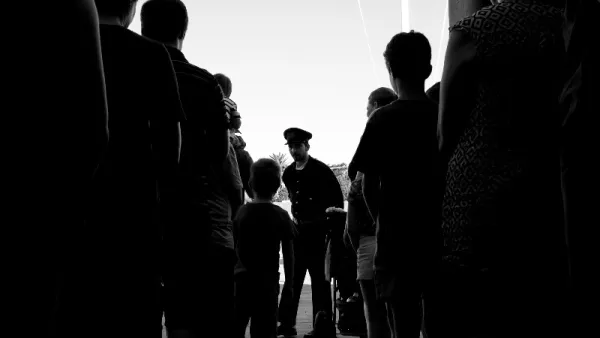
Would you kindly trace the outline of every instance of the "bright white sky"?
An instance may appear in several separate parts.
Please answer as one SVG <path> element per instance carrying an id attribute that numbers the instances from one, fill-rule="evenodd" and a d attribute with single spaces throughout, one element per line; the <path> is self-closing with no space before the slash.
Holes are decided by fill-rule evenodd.
<path id="1" fill-rule="evenodd" d="M 310 154 L 328 164 L 348 163 L 352 157 L 364 128 L 368 95 L 376 88 L 390 85 L 382 54 L 392 36 L 402 31 L 402 0 L 360 0 L 365 26 L 364 28 L 358 0 L 184 0 L 190 16 L 189 29 L 182 50 L 190 62 L 213 73 L 223 73 L 230 77 L 233 83 L 232 99 L 237 103 L 243 119 L 242 134 L 247 144 L 247 150 L 255 160 L 278 152 L 289 153 L 282 132 L 289 127 L 300 127 L 313 133 Z M 441 79 L 441 68 L 447 41 L 447 28 L 446 0 L 411 0 L 410 5 L 410 28 L 423 33 L 429 38 L 432 48 L 434 72 L 427 82 L 427 88 Z M 130 30 L 140 34 L 139 14 L 136 16 Z M 140 0 L 137 14 L 145 1 Z"/>

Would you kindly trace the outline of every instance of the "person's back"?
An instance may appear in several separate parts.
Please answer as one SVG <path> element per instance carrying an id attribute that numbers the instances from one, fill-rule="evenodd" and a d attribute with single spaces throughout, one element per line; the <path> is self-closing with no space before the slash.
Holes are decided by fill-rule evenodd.
<path id="1" fill-rule="evenodd" d="M 166 255 L 164 279 L 165 292 L 170 296 L 165 309 L 165 323 L 170 337 L 189 334 L 199 336 L 218 336 L 229 337 L 233 315 L 233 272 L 235 261 L 232 224 L 232 216 L 238 209 L 242 199 L 242 186 L 235 154 L 229 141 L 229 121 L 224 104 L 222 91 L 214 77 L 207 71 L 190 63 L 184 55 L 183 48 L 189 21 L 187 9 L 182 1 L 148 0 L 141 8 L 142 35 L 165 45 L 173 62 L 177 78 L 181 100 L 186 114 L 186 121 L 182 122 L 182 147 L 178 178 L 177 203 L 175 220 L 164 232 L 165 251 Z M 202 311 L 205 306 L 211 309 L 208 314 Z"/>
<path id="2" fill-rule="evenodd" d="M 558 157 L 560 72 L 561 58 L 564 52 L 561 38 L 562 10 L 547 4 L 551 0 L 530 2 L 511 0 L 487 7 L 460 21 L 451 28 L 452 34 L 463 39 L 465 45 L 472 46 L 475 61 L 460 69 L 470 69 L 469 77 L 473 86 L 469 91 L 468 104 L 461 109 L 465 119 L 462 127 L 453 130 L 458 137 L 450 160 L 444 209 L 445 214 L 443 230 L 447 240 L 445 247 L 444 260 L 456 265 L 465 264 L 476 266 L 503 265 L 504 272 L 516 269 L 515 261 L 523 269 L 533 272 L 529 265 L 548 273 L 551 269 L 546 264 L 557 259 L 556 242 L 559 230 L 556 221 L 561 217 L 558 206 L 560 202 Z M 510 224 L 514 226 L 518 222 L 528 223 L 528 227 L 511 230 L 521 234 L 513 239 L 502 239 L 494 233 L 495 224 Z M 441 108 L 444 117 L 452 117 L 449 103 L 453 94 L 444 93 Z M 511 256 L 498 257 L 497 252 L 507 245 L 513 249 Z M 462 58 L 458 53 L 451 53 L 450 62 Z M 483 17 L 483 30 L 473 17 Z M 452 76 L 447 77 L 448 88 L 454 85 Z M 465 197 L 470 201 L 457 208 Z M 546 236 L 544 241 L 535 246 L 541 236 Z M 472 240 L 474 231 L 478 232 L 477 241 Z M 510 214 L 519 215 L 517 220 L 511 220 Z M 477 196 L 479 202 L 472 200 L 470 196 Z M 488 208 L 493 208 L 494 212 L 483 212 Z M 527 260 L 532 263 L 520 265 Z M 540 260 L 543 251 L 545 258 Z M 497 16 L 490 13 L 502 13 Z"/>
<path id="3" fill-rule="evenodd" d="M 264 274 L 271 275 L 278 274 L 279 270 L 279 252 L 281 241 L 289 238 L 289 230 L 292 226 L 290 217 L 287 211 L 276 205 L 271 203 L 248 203 L 241 207 L 236 218 L 235 229 L 236 249 L 239 259 L 236 269 L 236 274 L 244 272 L 255 274 Z"/>
<path id="4" fill-rule="evenodd" d="M 106 100 L 98 28 L 98 18 L 93 0 L 66 0 L 57 2 L 37 2 L 34 7 L 30 2 L 17 1 L 5 4 L 3 11 L 15 19 L 25 15 L 30 21 L 26 29 L 17 34 L 8 34 L 5 44 L 9 55 L 5 59 L 2 78 L 4 111 L 3 134 L 5 145 L 3 152 L 3 192 L 6 197 L 2 210 L 5 240 L 10 238 L 11 251 L 17 255 L 5 256 L 3 271 L 11 293 L 4 305 L 10 309 L 5 320 L 17 327 L 27 328 L 27 336 L 54 337 L 56 333 L 58 304 L 64 305 L 64 271 L 72 271 L 74 261 L 79 252 L 78 230 L 85 227 L 82 211 L 89 184 L 108 139 Z"/>
<path id="5" fill-rule="evenodd" d="M 426 290 L 434 272 L 436 256 L 438 252 L 440 178 L 439 155 L 437 144 L 437 105 L 425 95 L 424 83 L 431 73 L 431 48 L 428 40 L 423 34 L 412 31 L 395 35 L 388 44 L 384 54 L 394 89 L 398 95 L 398 100 L 373 112 L 368 122 L 353 160 L 356 170 L 363 173 L 363 188 L 364 198 L 370 213 L 377 220 L 376 237 L 377 245 L 374 261 L 374 276 L 378 299 L 386 303 L 388 318 L 395 318 L 389 323 L 393 336 L 419 337 L 422 322 L 421 297 Z M 388 164 L 383 161 L 390 158 L 394 161 Z"/>
<path id="6" fill-rule="evenodd" d="M 169 234 L 177 236 L 168 240 L 175 240 L 174 245 L 179 247 L 186 239 L 204 247 L 211 233 L 210 220 L 208 212 L 216 208 L 227 217 L 229 208 L 226 194 L 222 187 L 220 175 L 223 171 L 221 166 L 225 162 L 230 147 L 228 136 L 229 120 L 223 99 L 222 91 L 214 76 L 204 69 L 190 63 L 181 50 L 188 28 L 189 20 L 186 6 L 180 1 L 169 2 L 153 0 L 145 2 L 141 10 L 141 23 L 143 36 L 164 44 L 171 58 L 178 82 L 180 98 L 187 119 L 181 122 L 182 141 L 178 180 L 178 230 Z M 205 224 L 201 228 L 196 225 Z"/>
<path id="7" fill-rule="evenodd" d="M 561 77 L 560 70 L 562 50 L 561 38 L 562 10 L 543 3 L 518 1 L 512 0 L 487 7 L 455 24 L 451 30 L 463 32 L 476 43 L 477 73 L 475 84 L 478 95 L 466 125 L 466 130 L 461 141 L 461 148 L 470 147 L 470 151 L 481 156 L 480 161 L 497 160 L 499 155 L 516 162 L 520 159 L 538 157 L 556 146 L 558 122 L 558 101 Z M 473 17 L 482 17 L 486 28 L 482 29 Z M 493 13 L 503 13 L 496 15 L 489 15 Z"/>
<path id="8" fill-rule="evenodd" d="M 381 193 L 381 207 L 379 211 L 377 234 L 378 242 L 375 266 L 385 268 L 395 261 L 394 265 L 400 264 L 417 268 L 414 264 L 420 265 L 410 253 L 430 254 L 427 250 L 430 246 L 424 243 L 430 239 L 424 234 L 438 224 L 432 219 L 440 205 L 435 203 L 436 191 L 435 178 L 438 155 L 436 133 L 437 105 L 428 99 L 418 100 L 398 100 L 374 112 L 368 123 L 376 127 L 379 133 L 377 149 L 370 149 L 381 159 L 388 158 L 391 162 L 380 167 Z M 402 208 L 401 214 L 398 213 L 398 207 Z M 413 263 L 405 262 L 410 259 Z"/>
<path id="9" fill-rule="evenodd" d="M 104 220 L 106 227 L 101 231 L 115 240 L 115 234 L 119 234 L 119 241 L 138 241 L 150 245 L 155 245 L 159 229 L 150 230 L 154 209 L 158 201 L 157 190 L 157 170 L 153 152 L 157 150 L 157 137 L 155 129 L 163 128 L 163 124 L 173 125 L 184 119 L 179 99 L 177 85 L 169 56 L 164 47 L 140 36 L 123 27 L 115 25 L 101 24 L 100 28 L 107 87 L 107 96 L 111 114 L 109 122 L 110 136 L 109 148 L 103 163 L 99 169 L 94 188 L 97 194 L 93 207 L 95 211 L 92 218 Z"/>
<path id="10" fill-rule="evenodd" d="M 500 336 L 562 335 L 561 315 L 567 269 L 564 254 L 564 230 L 561 223 L 558 143 L 559 135 L 559 95 L 561 87 L 561 61 L 564 51 L 560 34 L 563 20 L 562 11 L 550 4 L 564 2 L 560 0 L 505 0 L 480 10 L 451 27 L 440 94 L 440 148 L 449 161 L 442 210 L 442 259 L 444 287 L 457 290 L 452 294 L 443 292 L 439 302 L 441 322 L 434 325 L 442 332 L 461 336 L 466 334 Z"/>
<path id="11" fill-rule="evenodd" d="M 87 211 L 90 231 L 86 240 L 87 247 L 86 264 L 93 272 L 94 279 L 86 281 L 88 288 L 94 292 L 84 309 L 95 314 L 88 320 L 95 325 L 93 331 L 99 335 L 134 336 L 152 337 L 161 335 L 161 310 L 159 302 L 160 278 L 161 231 L 158 210 L 160 201 L 161 217 L 165 220 L 172 216 L 173 188 L 179 159 L 180 143 L 179 121 L 185 119 L 179 98 L 178 88 L 170 58 L 164 46 L 136 34 L 126 29 L 133 19 L 137 1 L 95 0 L 100 18 L 100 32 L 110 118 L 109 122 L 110 138 L 108 148 L 93 183 L 93 195 Z M 110 322 L 114 329 L 107 326 L 105 322 Z"/>
<path id="12" fill-rule="evenodd" d="M 279 251 L 281 245 L 283 257 L 286 285 L 288 288 L 293 278 L 294 261 L 292 241 L 296 235 L 296 228 L 287 211 L 272 203 L 272 198 L 281 185 L 281 169 L 278 163 L 271 159 L 260 159 L 251 166 L 251 185 L 254 191 L 255 200 L 241 207 L 234 222 L 236 252 L 238 260 L 235 270 L 236 279 L 235 332 L 237 336 L 244 336 L 249 319 L 252 319 L 251 333 L 252 337 L 276 337 L 277 321 L 277 306 L 279 290 Z"/>

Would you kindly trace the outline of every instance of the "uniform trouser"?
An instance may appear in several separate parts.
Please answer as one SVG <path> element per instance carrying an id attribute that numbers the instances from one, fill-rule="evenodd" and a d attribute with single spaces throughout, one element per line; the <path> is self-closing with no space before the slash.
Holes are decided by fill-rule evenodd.
<path id="1" fill-rule="evenodd" d="M 313 314 L 313 325 L 317 313 L 324 310 L 330 317 L 332 313 L 331 284 L 326 280 L 325 273 L 325 237 L 324 236 L 309 239 L 303 238 L 295 239 L 294 244 L 294 278 L 292 291 L 283 288 L 279 308 L 279 314 L 278 319 L 282 326 L 287 327 L 295 327 L 299 303 L 303 285 L 307 270 L 310 275 L 311 281 Z"/>

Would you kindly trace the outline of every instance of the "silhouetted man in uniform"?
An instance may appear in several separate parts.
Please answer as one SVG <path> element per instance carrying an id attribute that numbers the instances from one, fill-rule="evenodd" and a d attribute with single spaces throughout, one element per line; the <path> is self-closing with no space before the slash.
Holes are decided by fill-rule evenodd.
<path id="1" fill-rule="evenodd" d="M 136 34 L 127 29 L 133 19 L 137 0 L 96 0 L 100 21 L 100 32 L 110 118 L 109 122 L 110 138 L 107 152 L 94 180 L 91 203 L 89 203 L 85 243 L 87 251 L 82 257 L 82 282 L 81 323 L 88 328 L 78 336 L 125 337 L 162 337 L 162 313 L 159 300 L 161 231 L 157 217 L 159 204 L 164 215 L 172 214 L 173 192 L 180 151 L 180 131 L 179 122 L 185 118 L 179 98 L 177 83 L 169 55 L 164 46 Z"/>
<path id="2" fill-rule="evenodd" d="M 228 131 L 229 123 L 221 89 L 212 74 L 189 63 L 181 50 L 186 34 L 189 20 L 186 7 L 182 1 L 149 0 L 142 5 L 141 14 L 142 33 L 145 37 L 164 43 L 171 57 L 178 81 L 181 100 L 186 114 L 186 121 L 182 122 L 182 145 L 178 191 L 177 222 L 165 229 L 166 260 L 164 281 L 165 285 L 165 321 L 170 337 L 229 337 L 233 321 L 233 274 L 235 259 L 231 219 L 233 214 L 242 203 L 242 186 L 235 160 L 235 154 L 231 150 Z"/>
<path id="3" fill-rule="evenodd" d="M 281 324 L 278 328 L 278 335 L 291 336 L 297 335 L 295 327 L 299 301 L 307 269 L 311 278 L 313 313 L 313 325 L 316 314 L 320 311 L 325 311 L 330 317 L 332 311 L 331 288 L 325 277 L 326 236 L 328 229 L 326 211 L 327 207 L 336 207 L 343 208 L 344 204 L 343 195 L 340 185 L 331 169 L 324 163 L 308 155 L 310 147 L 309 141 L 312 137 L 311 133 L 298 128 L 289 128 L 283 134 L 295 163 L 287 167 L 283 174 L 283 181 L 288 191 L 292 206 L 292 215 L 299 233 L 294 242 L 294 258 L 295 256 L 293 290 L 283 289 L 279 311 L 279 320 Z M 315 335 L 313 331 L 304 337 L 311 337 Z"/>
<path id="4" fill-rule="evenodd" d="M 8 312 L 3 319 L 23 336 L 38 337 L 55 336 L 56 313 L 64 299 L 63 295 L 65 271 L 73 271 L 80 244 L 77 231 L 85 227 L 82 209 L 92 176 L 108 141 L 106 96 L 101 55 L 97 12 L 93 0 L 62 0 L 31 3 L 23 1 L 3 3 L 3 12 L 15 18 L 24 15 L 27 19 L 27 29 L 6 36 L 6 52 L 2 71 L 3 133 L 3 177 L 2 190 L 5 197 L 2 204 L 3 236 L 10 244 L 4 247 L 14 255 L 4 256 L 3 265 L 4 281 L 10 284 L 4 287 L 11 294 L 2 301 Z"/>

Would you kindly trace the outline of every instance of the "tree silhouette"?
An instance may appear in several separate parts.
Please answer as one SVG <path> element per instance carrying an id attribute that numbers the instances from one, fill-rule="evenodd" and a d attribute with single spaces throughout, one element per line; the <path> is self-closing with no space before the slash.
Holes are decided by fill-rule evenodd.
<path id="1" fill-rule="evenodd" d="M 269 156 L 272 160 L 276 161 L 280 166 L 283 171 L 287 165 L 288 167 L 289 162 L 288 158 L 286 154 L 279 152 L 281 153 L 274 153 Z"/>

